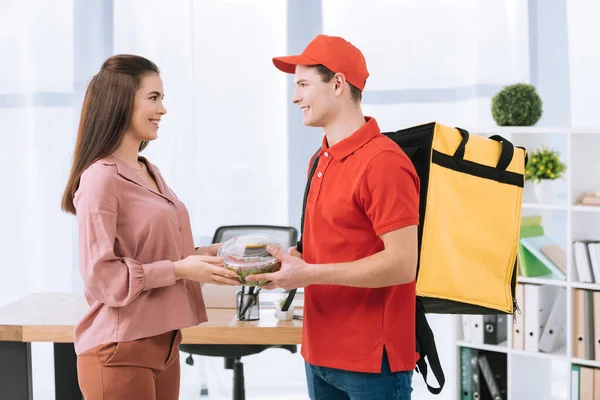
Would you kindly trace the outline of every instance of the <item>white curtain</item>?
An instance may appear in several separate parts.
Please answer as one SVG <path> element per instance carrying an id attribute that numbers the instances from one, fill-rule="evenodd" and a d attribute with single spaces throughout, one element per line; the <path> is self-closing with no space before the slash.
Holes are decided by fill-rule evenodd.
<path id="1" fill-rule="evenodd" d="M 0 52 L 3 56 L 0 65 L 0 135 L 2 139 L 0 150 L 0 178 L 2 182 L 0 241 L 3 258 L 0 268 L 0 305 L 32 291 L 70 291 L 73 284 L 74 239 L 73 232 L 74 217 L 61 213 L 60 202 L 69 169 L 75 134 L 75 115 L 79 112 L 73 108 L 73 7 L 71 2 L 33 1 L 2 1 L 0 16 Z"/>
<path id="2" fill-rule="evenodd" d="M 168 113 L 162 120 L 158 140 L 148 147 L 147 154 L 161 169 L 170 185 L 189 207 L 195 236 L 211 236 L 218 226 L 230 224 L 287 224 L 287 152 L 285 76 L 271 66 L 272 55 L 285 53 L 286 45 L 285 39 L 286 3 L 278 0 L 228 1 L 191 1 L 129 0 L 115 2 L 114 53 L 137 53 L 152 60 L 159 66 L 164 85 L 165 103 Z M 159 9 L 161 22 L 154 22 Z"/>
<path id="3" fill-rule="evenodd" d="M 390 0 L 375 0 L 367 2 L 356 0 L 323 0 L 323 33 L 341 35 L 363 50 L 371 76 L 368 81 L 364 98 L 366 113 L 377 117 L 383 130 L 394 130 L 435 120 L 453 126 L 494 126 L 490 110 L 490 93 L 504 85 L 529 80 L 527 36 L 527 3 L 513 0 L 488 2 L 474 0 L 436 1 L 405 0 L 401 2 Z"/>

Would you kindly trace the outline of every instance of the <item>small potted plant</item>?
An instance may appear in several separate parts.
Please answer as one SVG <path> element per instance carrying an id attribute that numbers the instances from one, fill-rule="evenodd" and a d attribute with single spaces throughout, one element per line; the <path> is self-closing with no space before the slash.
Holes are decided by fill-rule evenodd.
<path id="1" fill-rule="evenodd" d="M 275 309 L 275 314 L 277 319 L 283 321 L 288 321 L 293 319 L 294 311 L 294 309 L 291 305 L 287 311 L 283 311 L 281 310 L 287 298 L 287 292 L 285 296 L 280 299 L 276 301 L 274 301 Z"/>
<path id="2" fill-rule="evenodd" d="M 492 97 L 491 105 L 492 117 L 499 126 L 534 126 L 542 116 L 542 101 L 534 86 L 530 84 L 517 84 L 506 86 Z"/>
<path id="3" fill-rule="evenodd" d="M 554 196 L 554 180 L 561 178 L 566 170 L 566 165 L 560 159 L 558 151 L 542 145 L 541 148 L 535 150 L 528 155 L 528 162 L 525 169 L 525 180 L 531 182 L 538 202 L 543 203 L 552 203 Z"/>

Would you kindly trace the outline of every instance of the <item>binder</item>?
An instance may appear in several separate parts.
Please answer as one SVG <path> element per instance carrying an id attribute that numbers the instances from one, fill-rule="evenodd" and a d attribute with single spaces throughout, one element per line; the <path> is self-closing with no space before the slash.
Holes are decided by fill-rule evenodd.
<path id="1" fill-rule="evenodd" d="M 552 307 L 560 289 L 560 287 L 552 286 L 527 284 L 525 288 L 525 341 L 525 350 L 537 352 L 541 334 L 550 314 Z"/>
<path id="2" fill-rule="evenodd" d="M 481 374 L 489 392 L 489 397 L 493 400 L 502 400 L 502 398 L 499 386 L 486 355 L 483 354 L 478 357 L 478 362 Z M 488 396 L 483 396 L 483 392 L 481 397 L 486 397 Z"/>
<path id="3" fill-rule="evenodd" d="M 579 400 L 594 400 L 594 369 L 587 367 L 580 366 L 579 383 Z"/>
<path id="4" fill-rule="evenodd" d="M 546 246 L 552 246 L 556 245 L 550 237 L 543 235 L 545 236 L 539 236 L 520 239 L 521 244 L 525 249 L 526 257 L 530 256 L 526 253 L 528 252 L 552 272 L 553 276 L 557 279 L 564 280 L 566 279 L 566 273 L 541 251 L 541 247 Z"/>
<path id="5" fill-rule="evenodd" d="M 587 246 L 589 257 L 593 278 L 595 283 L 600 283 L 600 243 L 596 242 L 588 242 Z"/>
<path id="6" fill-rule="evenodd" d="M 594 354 L 595 347 L 594 340 L 594 320 L 593 297 L 593 292 L 585 290 L 584 293 L 584 323 L 585 331 L 584 342 L 585 350 L 584 354 L 586 359 L 591 360 L 595 359 Z"/>
<path id="7" fill-rule="evenodd" d="M 595 360 L 600 361 L 600 316 L 594 318 L 594 331 L 593 340 L 595 347 Z M 593 307 L 596 313 L 600 313 L 600 292 L 593 292 Z M 600 391 L 600 383 L 598 388 Z M 600 395 L 597 399 L 600 400 Z"/>
<path id="8" fill-rule="evenodd" d="M 573 340 L 572 345 L 573 353 L 573 357 L 578 358 L 585 358 L 585 342 L 586 338 L 585 331 L 584 299 L 585 295 L 583 290 L 577 289 L 573 293 Z"/>
<path id="9" fill-rule="evenodd" d="M 594 372 L 594 400 L 600 400 L 600 369 L 595 369 Z"/>
<path id="10" fill-rule="evenodd" d="M 478 361 L 479 351 L 475 349 L 471 349 L 471 356 L 470 360 L 471 368 L 471 377 L 472 391 L 473 399 L 477 400 L 481 399 L 481 382 L 480 373 Z"/>
<path id="11" fill-rule="evenodd" d="M 566 345 L 566 325 L 567 321 L 566 304 L 566 289 L 560 289 L 559 293 L 554 302 L 550 314 L 541 334 L 538 349 L 543 352 L 550 353 Z"/>
<path id="12" fill-rule="evenodd" d="M 580 366 L 576 365 L 572 365 L 571 368 L 571 387 L 570 400 L 580 400 Z"/>
<path id="13" fill-rule="evenodd" d="M 545 245 L 540 247 L 541 252 L 553 262 L 557 267 L 561 269 L 562 272 L 566 274 L 567 270 L 567 264 L 566 253 L 559 245 L 555 244 Z"/>
<path id="14" fill-rule="evenodd" d="M 473 344 L 484 344 L 484 315 L 470 315 L 470 333 L 471 339 Z"/>
<path id="15" fill-rule="evenodd" d="M 463 335 L 463 341 L 468 342 L 472 342 L 473 339 L 472 336 L 471 324 L 470 315 L 461 315 L 461 323 Z"/>
<path id="16" fill-rule="evenodd" d="M 541 226 L 542 219 L 542 215 L 534 215 L 532 216 L 522 216 L 521 219 L 521 228 L 526 227 L 537 226 Z"/>
<path id="17" fill-rule="evenodd" d="M 501 343 L 507 340 L 507 319 L 506 315 L 483 315 L 484 333 L 484 344 L 489 344 L 496 345 Z"/>
<path id="18" fill-rule="evenodd" d="M 472 381 L 471 353 L 471 349 L 464 347 L 460 347 L 461 359 L 461 400 L 473 400 Z"/>
<path id="19" fill-rule="evenodd" d="M 515 312 L 514 315 L 515 320 L 512 326 L 513 333 L 512 340 L 512 348 L 520 350 L 524 350 L 524 324 L 525 310 L 526 306 L 524 301 L 525 299 L 524 293 L 525 289 L 525 285 L 518 284 L 516 288 L 516 300 L 520 307 L 521 313 Z"/>
<path id="20" fill-rule="evenodd" d="M 518 259 L 522 275 L 527 277 L 551 275 L 551 271 L 540 261 L 527 250 L 525 248 L 521 242 L 518 247 Z M 544 230 L 542 226 L 522 226 L 520 230 L 520 239 L 533 237 L 544 236 Z"/>
<path id="21" fill-rule="evenodd" d="M 480 358 L 482 354 L 484 354 L 492 373 L 494 381 L 499 391 L 500 398 L 504 400 L 508 399 L 507 390 L 507 377 L 508 373 L 507 368 L 507 354 L 496 352 L 480 352 Z M 486 400 L 493 398 L 485 377 L 481 371 L 479 376 L 483 376 L 481 390 L 481 399 Z"/>
<path id="22" fill-rule="evenodd" d="M 586 243 L 582 241 L 578 241 L 574 243 L 574 251 L 575 263 L 579 282 L 584 283 L 592 283 L 594 282 L 592 274 L 590 261 L 588 249 Z"/>

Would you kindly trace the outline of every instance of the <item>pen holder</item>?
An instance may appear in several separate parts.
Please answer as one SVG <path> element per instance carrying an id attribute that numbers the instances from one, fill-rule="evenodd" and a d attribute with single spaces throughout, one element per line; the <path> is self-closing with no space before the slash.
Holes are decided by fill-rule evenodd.
<path id="1" fill-rule="evenodd" d="M 259 305 L 259 297 L 258 292 L 249 293 L 247 292 L 237 291 L 236 295 L 237 303 L 237 320 L 242 321 L 249 321 L 258 320 L 260 312 Z"/>

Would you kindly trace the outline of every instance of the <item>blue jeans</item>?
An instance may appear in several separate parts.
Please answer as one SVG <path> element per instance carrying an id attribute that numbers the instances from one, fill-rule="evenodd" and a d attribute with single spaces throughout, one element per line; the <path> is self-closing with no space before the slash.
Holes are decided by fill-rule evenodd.
<path id="1" fill-rule="evenodd" d="M 413 371 L 391 372 L 386 352 L 384 350 L 381 373 L 368 373 L 348 371 L 332 368 L 316 366 L 306 363 L 305 366 L 309 396 L 311 400 L 411 400 L 412 385 L 411 387 Z"/>

